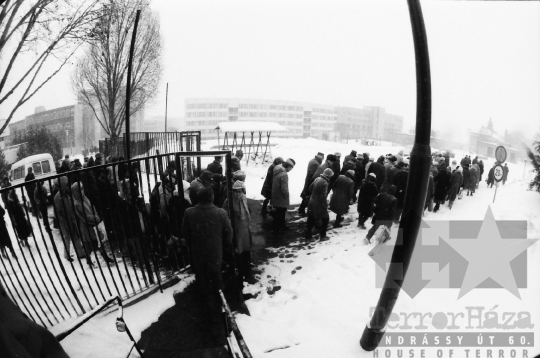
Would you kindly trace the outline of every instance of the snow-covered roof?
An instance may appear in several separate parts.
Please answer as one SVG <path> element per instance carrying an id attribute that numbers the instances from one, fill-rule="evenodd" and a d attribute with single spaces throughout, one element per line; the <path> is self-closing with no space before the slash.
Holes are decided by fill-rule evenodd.
<path id="1" fill-rule="evenodd" d="M 218 125 L 221 131 L 226 132 L 254 132 L 258 131 L 271 132 L 284 132 L 289 131 L 285 127 L 277 123 L 273 122 L 267 122 L 245 121 L 235 121 L 233 122 L 220 122 Z"/>

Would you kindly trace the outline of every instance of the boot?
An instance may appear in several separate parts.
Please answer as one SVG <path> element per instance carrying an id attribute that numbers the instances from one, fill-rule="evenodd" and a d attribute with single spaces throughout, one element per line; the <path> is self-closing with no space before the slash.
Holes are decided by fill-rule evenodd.
<path id="1" fill-rule="evenodd" d="M 453 201 L 450 201 L 449 204 L 449 209 L 451 210 L 452 209 Z"/>
<path id="2" fill-rule="evenodd" d="M 106 263 L 112 263 L 115 261 L 110 257 L 109 257 L 105 250 L 105 249 L 102 245 L 99 251 L 101 255 Z"/>

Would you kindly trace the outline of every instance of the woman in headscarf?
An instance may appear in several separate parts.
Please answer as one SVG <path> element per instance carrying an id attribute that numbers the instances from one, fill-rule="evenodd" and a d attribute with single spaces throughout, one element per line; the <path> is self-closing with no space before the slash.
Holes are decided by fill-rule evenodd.
<path id="1" fill-rule="evenodd" d="M 72 184 L 71 189 L 79 231 L 85 250 L 87 261 L 89 265 L 92 265 L 91 260 L 91 252 L 95 251 L 98 247 L 98 239 L 96 233 L 96 227 L 101 221 L 94 208 L 84 193 L 84 188 L 81 182 Z M 99 245 L 99 251 L 105 261 L 108 263 L 114 261 L 106 253 L 103 245 Z"/>
<path id="2" fill-rule="evenodd" d="M 15 228 L 18 236 L 18 238 L 23 246 L 28 246 L 28 238 L 31 234 L 31 228 L 29 223 L 27 219 L 23 208 L 19 201 L 18 197 L 15 190 L 11 190 L 8 195 L 8 212 L 10 215 L 12 220 L 12 224 Z"/>
<path id="3" fill-rule="evenodd" d="M 249 273 L 250 261 L 250 253 L 252 241 L 252 237 L 249 226 L 250 222 L 250 214 L 245 193 L 245 182 L 238 180 L 234 183 L 233 188 L 232 202 L 234 217 L 234 228 L 236 239 L 235 253 L 239 254 L 240 259 L 239 266 L 240 274 L 243 279 L 247 279 Z M 230 216 L 228 199 L 226 199 L 223 205 L 223 208 L 228 211 Z"/>
<path id="4" fill-rule="evenodd" d="M 74 250 L 78 258 L 84 258 L 85 254 L 77 228 L 76 221 L 76 216 L 72 204 L 71 192 L 68 179 L 66 176 L 58 178 L 59 182 L 58 186 L 60 190 L 54 197 L 54 205 L 61 232 L 61 237 L 63 238 L 65 250 L 64 253 L 64 258 L 69 261 L 73 261 L 70 254 L 70 248 L 71 242 L 73 242 Z"/>

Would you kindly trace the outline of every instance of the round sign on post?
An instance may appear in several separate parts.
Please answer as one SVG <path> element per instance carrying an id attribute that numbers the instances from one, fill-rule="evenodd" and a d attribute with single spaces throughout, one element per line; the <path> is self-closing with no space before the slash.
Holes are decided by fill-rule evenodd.
<path id="1" fill-rule="evenodd" d="M 496 160 L 500 163 L 502 163 L 506 160 L 507 156 L 507 152 L 504 146 L 498 146 L 495 151 L 495 156 Z"/>
<path id="2" fill-rule="evenodd" d="M 504 173 L 503 167 L 500 165 L 496 165 L 493 173 L 495 181 L 499 182 L 502 180 Z"/>

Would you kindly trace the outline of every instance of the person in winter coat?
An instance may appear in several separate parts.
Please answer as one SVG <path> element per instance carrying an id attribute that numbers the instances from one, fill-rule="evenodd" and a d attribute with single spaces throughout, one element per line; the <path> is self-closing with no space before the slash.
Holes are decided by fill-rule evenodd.
<path id="1" fill-rule="evenodd" d="M 433 198 L 434 194 L 434 183 L 433 172 L 430 172 L 430 174 L 428 180 L 428 188 L 427 190 L 425 203 L 424 207 L 424 211 L 428 208 Z"/>
<path id="2" fill-rule="evenodd" d="M 448 192 L 449 208 L 451 209 L 456 198 L 458 194 L 459 190 L 462 185 L 463 181 L 463 176 L 462 174 L 463 170 L 459 165 L 457 168 L 452 174 L 450 178 L 449 188 Z"/>
<path id="3" fill-rule="evenodd" d="M 212 179 L 212 174 L 210 171 L 206 170 L 201 173 L 201 174 L 198 178 L 192 181 L 190 187 L 190 198 L 192 205 L 197 205 L 198 203 L 198 199 L 197 195 L 198 191 L 202 189 L 203 188 L 210 187 L 210 186 Z"/>
<path id="4" fill-rule="evenodd" d="M 470 168 L 469 173 L 469 182 L 467 188 L 466 186 L 467 192 L 467 196 L 471 195 L 472 197 L 475 192 L 476 186 L 478 179 L 477 165 L 475 164 Z"/>
<path id="5" fill-rule="evenodd" d="M 234 155 L 231 159 L 231 166 L 232 172 L 234 172 L 240 170 L 241 170 L 241 161 L 243 157 L 243 151 L 241 150 L 237 150 L 235 156 Z"/>
<path id="6" fill-rule="evenodd" d="M 274 229 L 279 230 L 286 229 L 285 218 L 287 209 L 290 204 L 288 172 L 292 170 L 296 164 L 293 159 L 289 158 L 283 163 L 275 167 L 273 171 L 272 194 L 271 203 L 274 209 L 275 207 L 274 220 Z"/>
<path id="7" fill-rule="evenodd" d="M 340 173 L 341 175 L 345 175 L 349 170 L 355 171 L 357 162 L 357 158 L 355 157 L 353 157 L 346 162 L 344 162 L 344 163 Z"/>
<path id="8" fill-rule="evenodd" d="M 311 159 L 308 163 L 307 171 L 303 189 L 301 193 L 302 202 L 299 207 L 298 212 L 300 216 L 305 216 L 305 211 L 307 207 L 309 200 L 309 190 L 308 192 L 309 187 L 312 182 L 312 178 L 315 173 L 321 164 L 324 157 L 323 153 L 319 152 L 314 159 Z"/>
<path id="9" fill-rule="evenodd" d="M 335 155 L 334 154 L 331 154 L 327 155 L 326 160 L 324 163 L 319 166 L 312 176 L 309 184 L 308 189 L 315 180 L 315 179 L 319 178 L 321 174 L 323 174 L 324 170 L 328 168 L 331 169 L 333 165 L 333 164 L 337 159 Z"/>
<path id="10" fill-rule="evenodd" d="M 484 172 L 484 164 L 482 160 L 481 159 L 478 161 L 479 169 L 479 181 L 482 181 L 482 176 Z"/>
<path id="11" fill-rule="evenodd" d="M 375 174 L 376 178 L 376 186 L 379 191 L 384 181 L 385 177 L 384 157 L 380 156 L 377 160 L 377 161 L 372 163 L 369 167 L 368 170 L 368 174 L 372 173 Z"/>
<path id="12" fill-rule="evenodd" d="M 28 238 L 31 234 L 31 229 L 30 224 L 26 216 L 23 208 L 15 191 L 16 190 L 11 190 L 8 196 L 8 205 L 7 210 L 10 215 L 12 224 L 14 227 L 19 240 L 22 246 L 28 246 Z"/>
<path id="13" fill-rule="evenodd" d="M 344 175 L 340 175 L 336 181 L 334 185 L 333 192 L 330 202 L 330 210 L 336 213 L 336 217 L 334 225 L 334 228 L 341 226 L 341 222 L 344 220 L 343 215 L 349 211 L 349 205 L 353 204 L 354 192 L 354 171 L 350 170 Z"/>
<path id="14" fill-rule="evenodd" d="M 373 215 L 373 205 L 375 197 L 378 195 L 378 190 L 376 186 L 376 175 L 372 173 L 368 175 L 368 178 L 364 179 L 360 188 L 357 210 L 359 214 L 358 226 L 363 229 L 366 229 L 365 224 L 368 218 Z"/>
<path id="15" fill-rule="evenodd" d="M 84 193 L 84 186 L 79 182 L 74 184 L 71 186 L 71 190 L 73 201 L 73 205 L 77 220 L 76 219 L 85 252 L 88 265 L 92 267 L 91 254 L 94 251 L 99 251 L 105 262 L 109 263 L 114 261 L 107 254 L 103 245 L 98 244 L 98 239 L 95 231 L 97 226 L 101 221 L 95 210 Z"/>
<path id="16" fill-rule="evenodd" d="M 310 240 L 312 237 L 312 231 L 316 221 L 320 219 L 322 222 L 320 230 L 320 235 L 319 239 L 322 241 L 327 240 L 326 233 L 329 221 L 328 206 L 327 196 L 330 179 L 334 174 L 331 168 L 326 168 L 322 174 L 311 184 L 310 189 L 311 194 L 308 206 L 307 216 L 308 214 L 305 236 L 306 240 Z"/>
<path id="17" fill-rule="evenodd" d="M 369 244 L 372 237 L 380 226 L 385 226 L 389 229 L 391 228 L 393 221 L 396 216 L 397 200 L 394 196 L 396 189 L 395 185 L 391 185 L 387 188 L 385 187 L 381 189 L 381 194 L 377 195 L 373 202 L 374 206 L 373 210 L 374 214 L 372 221 L 373 225 L 368 232 L 364 241 L 364 243 Z"/>
<path id="18" fill-rule="evenodd" d="M 495 164 L 490 170 L 488 174 L 487 183 L 488 188 L 492 188 L 495 181 L 494 174 L 494 172 Z"/>
<path id="19" fill-rule="evenodd" d="M 393 183 L 396 187 L 396 192 L 395 196 L 397 200 L 397 204 L 396 215 L 394 222 L 398 223 L 400 220 L 404 205 L 405 194 L 408 177 L 409 173 L 409 169 L 406 163 L 402 170 L 397 173 L 393 179 Z M 399 164 L 404 163 L 403 161 Z"/>
<path id="20" fill-rule="evenodd" d="M 406 166 L 404 162 L 398 162 L 396 165 L 389 170 L 388 183 L 388 185 L 395 185 L 394 180 L 396 175 L 403 170 L 404 167 Z"/>
<path id="21" fill-rule="evenodd" d="M 85 254 L 77 226 L 76 217 L 72 202 L 71 191 L 67 177 L 64 176 L 59 178 L 59 191 L 54 198 L 54 209 L 59 222 L 61 236 L 64 243 L 64 258 L 69 261 L 73 261 L 70 254 L 70 248 L 72 242 L 73 244 L 75 252 L 78 258 L 84 258 Z"/>
<path id="22" fill-rule="evenodd" d="M 350 154 L 345 156 L 343 163 L 343 165 L 344 165 L 349 162 L 352 158 L 357 158 L 357 151 L 353 150 L 352 150 Z M 354 168 L 350 168 L 353 169 L 354 171 Z"/>
<path id="23" fill-rule="evenodd" d="M 434 212 L 437 212 L 439 209 L 441 204 L 444 204 L 446 199 L 447 193 L 449 187 L 450 179 L 451 174 L 448 172 L 447 168 L 443 168 L 439 171 L 437 175 L 434 179 L 435 192 L 434 193 L 434 201 L 435 203 Z"/>
<path id="24" fill-rule="evenodd" d="M 382 186 L 388 188 L 391 184 L 390 172 L 392 168 L 396 165 L 397 158 L 396 157 L 392 155 L 388 155 L 385 160 L 384 169 L 385 167 L 385 173 L 384 180 Z"/>
<path id="25" fill-rule="evenodd" d="M 30 183 L 32 184 L 27 184 L 25 188 L 26 188 L 27 195 L 31 205 L 31 211 L 32 215 L 37 217 L 37 216 L 41 217 L 41 214 L 38 209 L 34 197 L 34 193 L 36 188 L 36 184 L 34 183 Z M 35 178 L 32 167 L 29 167 L 27 171 L 28 171 L 28 173 L 25 178 L 25 182 L 28 182 L 34 180 Z"/>
<path id="26" fill-rule="evenodd" d="M 470 171 L 468 165 L 464 167 L 463 168 L 463 182 L 462 186 L 463 190 L 466 190 L 470 185 Z"/>
<path id="27" fill-rule="evenodd" d="M 267 208 L 270 201 L 271 200 L 272 190 L 273 171 L 276 166 L 283 163 L 283 157 L 277 157 L 269 167 L 267 171 L 266 177 L 261 190 L 261 194 L 265 199 L 261 210 L 261 214 L 264 215 L 268 214 L 268 210 Z M 308 174 L 309 176 L 309 169 Z"/>
<path id="28" fill-rule="evenodd" d="M 365 174 L 364 180 L 368 176 L 370 172 L 369 173 L 369 168 L 370 168 L 374 161 L 374 157 L 370 157 L 368 162 L 365 166 L 365 172 L 364 176 Z"/>
<path id="29" fill-rule="evenodd" d="M 218 173 L 214 173 L 213 175 L 212 173 L 212 179 L 210 185 L 214 192 L 214 205 L 216 205 L 217 206 L 219 202 L 221 185 L 222 175 Z"/>
<path id="30" fill-rule="evenodd" d="M 221 306 L 219 296 L 219 290 L 223 287 L 221 272 L 223 262 L 231 262 L 233 257 L 232 250 L 232 243 L 233 231 L 226 211 L 213 205 L 213 192 L 211 188 L 202 188 L 197 194 L 199 203 L 194 207 L 189 208 L 185 211 L 182 229 L 183 234 L 191 250 L 193 261 L 192 268 L 195 274 L 195 283 L 202 300 L 206 303 L 210 312 L 219 316 Z"/>
<path id="31" fill-rule="evenodd" d="M 10 237 L 6 224 L 4 216 L 5 216 L 5 212 L 4 208 L 0 205 L 0 249 L 1 253 L 4 258 L 7 258 L 6 248 L 10 248 L 9 249 L 13 257 L 16 258 L 16 257 Z"/>
<path id="32" fill-rule="evenodd" d="M 39 211 L 42 218 L 44 226 L 47 231 L 51 231 L 48 216 L 48 212 L 47 208 L 48 200 L 48 195 L 46 190 L 43 185 L 43 181 L 39 180 L 37 184 L 36 188 L 34 192 L 34 202 L 36 203 L 36 207 Z"/>
<path id="33" fill-rule="evenodd" d="M 221 162 L 222 164 L 223 157 L 219 156 L 215 156 L 215 158 L 213 162 L 208 165 L 206 170 L 207 170 L 213 173 L 214 174 L 218 174 L 223 175 L 223 168 Z"/>
<path id="34" fill-rule="evenodd" d="M 337 152 L 335 153 L 334 154 L 336 158 L 336 159 L 333 163 L 331 168 L 334 174 L 333 175 L 330 179 L 328 191 L 328 193 L 332 190 L 335 182 L 339 176 L 340 175 L 341 167 L 340 156 L 341 158 L 341 153 Z"/>
<path id="35" fill-rule="evenodd" d="M 249 225 L 251 221 L 250 213 L 245 194 L 245 183 L 241 181 L 236 181 L 233 186 L 233 191 L 232 202 L 234 217 L 234 231 L 236 239 L 236 246 L 234 249 L 237 254 L 239 254 L 239 261 L 238 266 L 241 278 L 247 280 L 249 273 L 251 260 L 250 253 L 252 242 L 252 237 Z M 226 199 L 223 206 L 230 216 L 228 199 Z"/>
<path id="36" fill-rule="evenodd" d="M 503 185 L 504 185 L 508 178 L 509 168 L 508 169 L 506 162 L 505 165 L 503 167 L 503 176 L 502 181 Z"/>
<path id="37" fill-rule="evenodd" d="M 2 181 L 1 189 L 3 189 L 7 188 L 11 186 L 11 184 L 8 177 L 7 176 L 3 178 Z M 7 209 L 8 201 L 8 197 L 9 191 L 3 191 L 1 195 L 4 205 Z"/>

